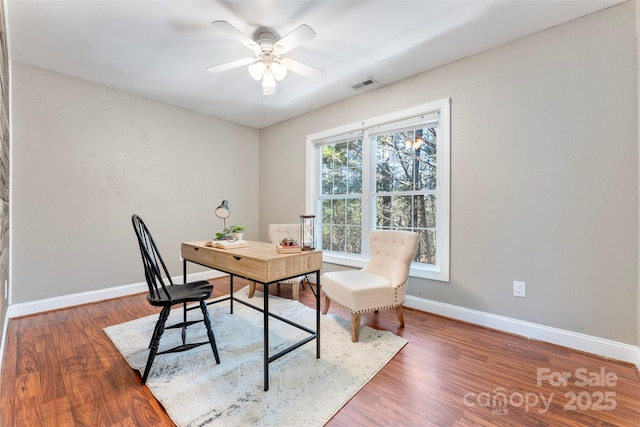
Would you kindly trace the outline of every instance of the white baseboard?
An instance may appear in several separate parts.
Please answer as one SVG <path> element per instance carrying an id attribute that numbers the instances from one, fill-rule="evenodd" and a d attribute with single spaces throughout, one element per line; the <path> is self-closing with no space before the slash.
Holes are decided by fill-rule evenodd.
<path id="1" fill-rule="evenodd" d="M 70 307 L 138 293 L 147 292 L 148 288 L 146 282 L 141 282 L 132 284 L 85 292 L 57 297 L 50 298 L 24 303 L 13 304 L 9 306 L 7 313 L 9 318 L 17 317 Z M 226 276 L 227 274 L 216 271 L 209 270 L 190 274 L 187 277 L 188 281 L 206 280 L 214 278 Z M 171 277 L 175 283 L 182 283 L 182 276 Z"/>
<path id="2" fill-rule="evenodd" d="M 635 364 L 636 368 L 640 371 L 640 347 L 615 341 L 551 327 L 498 315 L 488 313 L 430 300 L 407 295 L 404 306 L 431 313 L 518 335 L 566 347 L 612 359 Z"/>
<path id="3" fill-rule="evenodd" d="M 640 347 L 579 333 L 546 326 L 507 317 L 469 309 L 453 305 L 407 295 L 405 302 L 405 307 L 419 310 L 526 337 L 566 347 L 612 359 L 635 364 L 636 368 L 640 371 Z M 0 349 L 0 367 L 3 359 L 9 318 L 22 316 L 94 302 L 147 291 L 147 283 L 136 283 L 122 286 L 23 303 L 10 305 L 5 316 L 4 327 Z M 206 271 L 187 275 L 189 281 L 204 280 L 225 276 L 225 273 L 214 271 Z M 174 278 L 177 283 L 181 283 L 182 276 Z"/>

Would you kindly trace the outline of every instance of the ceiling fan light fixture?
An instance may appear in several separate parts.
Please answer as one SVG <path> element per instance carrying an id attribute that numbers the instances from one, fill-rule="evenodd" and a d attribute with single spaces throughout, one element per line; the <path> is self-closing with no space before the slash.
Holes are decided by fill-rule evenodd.
<path id="1" fill-rule="evenodd" d="M 254 80 L 259 81 L 261 80 L 264 72 L 267 67 L 266 66 L 263 61 L 259 61 L 249 66 L 248 69 L 249 73 Z"/>
<path id="2" fill-rule="evenodd" d="M 264 72 L 262 80 L 263 95 L 270 95 L 275 94 L 276 88 L 276 81 L 272 72 L 268 66 Z"/>
<path id="3" fill-rule="evenodd" d="M 269 67 L 274 76 L 275 80 L 279 81 L 283 80 L 286 77 L 288 69 L 283 65 L 277 62 L 272 62 Z"/>

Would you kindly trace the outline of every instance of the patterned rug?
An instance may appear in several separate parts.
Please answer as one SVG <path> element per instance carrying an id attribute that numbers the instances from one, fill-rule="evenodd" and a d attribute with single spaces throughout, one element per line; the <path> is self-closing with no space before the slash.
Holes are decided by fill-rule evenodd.
<path id="1" fill-rule="evenodd" d="M 206 345 L 184 352 L 157 356 L 146 384 L 176 424 L 181 427 L 212 426 L 322 426 L 337 412 L 400 351 L 407 341 L 389 332 L 363 327 L 358 344 L 350 341 L 350 322 L 331 314 L 321 316 L 321 359 L 315 359 L 316 342 L 312 341 L 269 364 L 269 391 L 263 391 L 263 324 L 262 313 L 238 303 L 234 304 L 234 315 L 229 314 L 229 300 L 209 307 L 221 361 L 221 365 L 216 365 L 210 346 Z M 158 316 L 154 315 L 121 324 L 108 327 L 104 330 L 131 367 L 143 372 L 148 352 L 147 346 Z M 269 310 L 315 330 L 315 311 L 296 301 L 269 296 Z M 270 355 L 309 334 L 271 317 L 270 322 Z M 180 342 L 180 330 L 166 330 L 160 343 L 160 351 Z M 204 327 L 199 323 L 188 328 L 187 342 L 206 341 Z M 262 307 L 263 295 L 257 291 L 249 302 Z M 167 324 L 175 323 L 181 316 L 181 310 L 174 309 Z M 247 287 L 235 293 L 236 298 L 247 300 Z M 197 316 L 200 310 L 191 310 L 190 315 Z"/>

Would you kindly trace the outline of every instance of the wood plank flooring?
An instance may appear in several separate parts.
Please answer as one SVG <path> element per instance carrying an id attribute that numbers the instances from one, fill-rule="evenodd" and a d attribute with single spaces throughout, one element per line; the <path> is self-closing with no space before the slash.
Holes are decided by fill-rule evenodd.
<path id="1" fill-rule="evenodd" d="M 406 328 L 399 328 L 394 309 L 362 315 L 362 324 L 391 331 L 408 339 L 409 344 L 329 422 L 328 426 L 512 426 L 629 426 L 640 425 L 640 375 L 634 366 L 531 340 L 405 308 Z M 129 367 L 102 330 L 104 327 L 159 312 L 145 301 L 145 295 L 136 295 L 10 320 L 0 390 L 0 426 L 173 426 L 171 420 L 146 387 L 140 386 L 140 376 Z M 215 279 L 215 297 L 229 292 L 228 278 Z M 300 300 L 311 307 L 316 302 L 309 288 L 300 291 Z M 284 297 L 291 298 L 290 286 L 284 285 L 276 293 Z M 349 318 L 344 310 L 332 304 L 330 312 Z M 236 279 L 236 291 L 248 283 Z"/>

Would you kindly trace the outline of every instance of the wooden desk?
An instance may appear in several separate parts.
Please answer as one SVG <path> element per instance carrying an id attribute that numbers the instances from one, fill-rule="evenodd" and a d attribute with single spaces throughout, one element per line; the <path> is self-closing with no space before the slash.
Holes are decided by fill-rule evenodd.
<path id="1" fill-rule="evenodd" d="M 205 245 L 208 241 L 184 242 L 181 246 L 181 255 L 183 259 L 183 271 L 185 283 L 187 279 L 187 262 L 191 262 L 218 270 L 230 274 L 230 295 L 209 304 L 230 300 L 230 310 L 232 314 L 234 300 L 264 313 L 264 390 L 268 391 L 269 385 L 268 364 L 312 340 L 316 339 L 316 357 L 320 359 L 320 272 L 322 265 L 322 251 L 306 251 L 290 254 L 280 254 L 275 250 L 275 244 L 249 241 L 250 247 L 229 250 L 212 248 Z M 269 312 L 268 303 L 269 285 L 287 279 L 315 272 L 318 292 L 316 292 L 316 327 L 315 331 Z M 273 317 L 309 333 L 309 336 L 274 355 L 269 357 L 269 317 Z M 233 276 L 237 276 L 264 284 L 263 301 L 263 309 L 247 302 L 233 298 Z"/>

